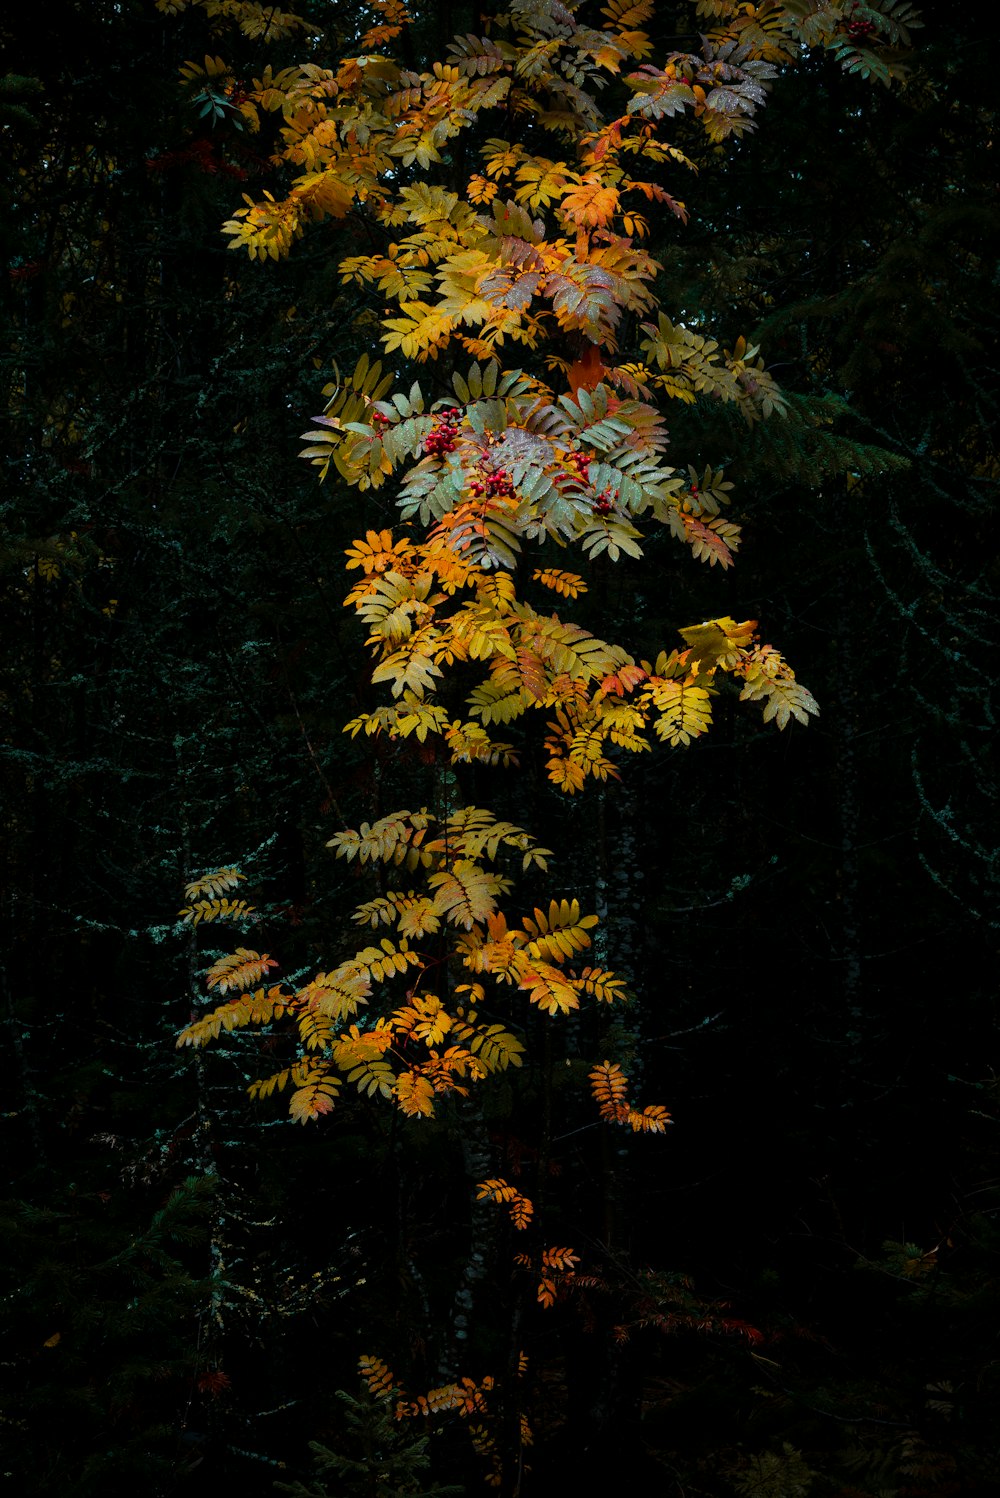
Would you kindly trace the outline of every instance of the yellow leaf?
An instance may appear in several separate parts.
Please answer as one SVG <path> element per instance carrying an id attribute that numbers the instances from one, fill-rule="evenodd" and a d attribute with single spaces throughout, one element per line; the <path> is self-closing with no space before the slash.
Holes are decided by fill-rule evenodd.
<path id="1" fill-rule="evenodd" d="M 240 947 L 236 951 L 217 960 L 206 975 L 206 984 L 209 989 L 218 988 L 220 993 L 224 993 L 229 989 L 247 989 L 259 982 L 269 969 L 277 967 L 277 962 L 268 955 Z"/>
<path id="2" fill-rule="evenodd" d="M 398 1390 L 395 1379 L 383 1360 L 367 1355 L 362 1355 L 359 1359 L 359 1372 L 366 1381 L 370 1395 L 377 1400 L 385 1399 Z"/>
<path id="3" fill-rule="evenodd" d="M 340 1080 L 320 1072 L 306 1082 L 293 1093 L 289 1105 L 289 1112 L 293 1120 L 304 1124 L 332 1110 L 341 1085 Z"/>
<path id="4" fill-rule="evenodd" d="M 428 1078 L 414 1070 L 403 1073 L 397 1078 L 393 1089 L 402 1112 L 410 1117 L 432 1116 L 434 1112 L 434 1089 Z"/>

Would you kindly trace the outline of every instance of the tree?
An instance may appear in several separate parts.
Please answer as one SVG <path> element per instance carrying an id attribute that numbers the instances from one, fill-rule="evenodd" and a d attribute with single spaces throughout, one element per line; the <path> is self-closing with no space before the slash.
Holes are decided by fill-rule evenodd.
<path id="1" fill-rule="evenodd" d="M 345 57 L 239 75 L 220 55 L 187 65 L 184 78 L 201 108 L 267 136 L 277 118 L 276 153 L 299 174 L 287 188 L 247 201 L 226 226 L 235 247 L 258 259 L 281 259 L 314 219 L 347 221 L 369 250 L 340 260 L 356 321 L 380 328 L 384 353 L 432 369 L 402 395 L 368 354 L 331 383 L 304 456 L 373 499 L 398 471 L 401 535 L 372 526 L 347 554 L 360 579 L 347 598 L 369 630 L 376 684 L 390 687 L 391 704 L 367 706 L 347 725 L 353 734 L 393 746 L 410 786 L 431 785 L 430 808 L 378 813 L 330 841 L 339 857 L 377 874 L 353 920 L 386 935 L 306 982 L 270 983 L 271 956 L 246 946 L 211 965 L 209 987 L 236 994 L 183 1031 L 186 1045 L 290 1019 L 288 1065 L 252 1086 L 259 1096 L 290 1087 L 292 1116 L 304 1122 L 330 1113 L 347 1087 L 391 1102 L 418 1125 L 445 1114 L 478 1190 L 464 1265 L 450 1288 L 447 1329 L 424 1361 L 451 1366 L 469 1338 L 469 1310 L 498 1247 L 484 1205 L 507 1207 L 515 1232 L 558 1210 L 544 1204 L 558 1062 L 588 1073 L 601 1118 L 639 1133 L 663 1133 L 669 1118 L 663 1106 L 633 1104 L 622 1062 L 642 1046 L 634 1025 L 602 1026 L 585 1005 L 622 1006 L 627 986 L 606 966 L 585 959 L 598 923 L 576 899 L 538 894 L 549 854 L 518 822 L 484 809 L 467 794 L 499 768 L 523 764 L 538 801 L 537 765 L 565 796 L 617 779 L 622 755 L 690 742 L 708 731 L 714 700 L 732 683 L 781 727 L 817 708 L 777 649 L 760 641 L 755 623 L 721 615 L 681 629 L 684 647 L 637 656 L 566 616 L 607 562 L 642 561 L 645 538 L 635 521 L 661 527 L 721 572 L 732 566 L 740 529 L 723 515 L 733 489 L 718 461 L 667 464 L 665 423 L 653 399 L 737 411 L 749 431 L 766 422 L 816 428 L 815 406 L 790 406 L 746 337 L 720 348 L 701 305 L 674 322 L 653 291 L 659 265 L 643 244 L 651 225 L 633 198 L 687 219 L 673 177 L 748 132 L 774 78 L 820 47 L 853 73 L 887 82 L 900 69 L 910 6 L 699 6 L 715 23 L 698 53 L 668 47 L 655 64 L 651 4 L 607 6 L 601 26 L 585 26 L 571 7 L 539 3 L 493 18 L 484 36 L 460 35 L 432 70 L 397 63 L 385 54 L 411 18 L 386 0 Z M 503 1374 L 454 1381 L 398 1406 L 406 1414 L 453 1407 L 478 1416 L 479 1443 L 504 1491 L 518 1490 L 523 1456 L 518 1354 L 526 1296 L 517 1290 L 505 1311 Z M 519 1107 L 542 1114 L 534 1200 L 493 1170 L 480 1083 L 504 1081 L 536 1051 Z M 574 1250 L 542 1244 L 515 1258 L 543 1307 L 583 1282 Z M 235 892 L 238 872 L 223 868 L 192 881 L 185 917 L 192 925 L 255 915 Z M 303 23 L 236 4 L 207 8 L 254 34 L 281 39 Z M 513 855 L 529 878 L 530 917 L 505 911 Z M 828 462 L 890 467 L 893 461 L 847 441 Z M 373 1394 L 397 1389 L 392 1374 L 369 1358 Z M 579 546 L 589 578 L 557 566 L 567 546 Z M 527 729 L 537 710 L 548 714 L 541 752 Z M 557 1016 L 573 1026 L 561 1055 L 552 1034 Z M 490 1335 L 474 1324 L 471 1351 L 480 1358 Z M 539 565 L 526 578 L 524 553 L 537 547 Z M 197 7 L 160 0 L 169 13 Z"/>
<path id="2" fill-rule="evenodd" d="M 393 1498 L 399 1494 L 412 1494 L 414 1498 L 430 1498 L 463 1492 L 459 1487 L 434 1484 L 430 1488 L 423 1486 L 423 1477 L 431 1463 L 427 1451 L 429 1436 L 414 1438 L 402 1433 L 388 1401 L 377 1404 L 365 1395 L 356 1398 L 341 1390 L 336 1395 L 345 1407 L 346 1424 L 357 1456 L 346 1456 L 314 1443 L 312 1447 L 315 1465 L 321 1478 L 330 1475 L 348 1489 L 375 1498 Z M 293 1485 L 278 1483 L 275 1488 L 301 1498 L 326 1498 L 328 1488 L 307 1487 L 297 1482 Z"/>

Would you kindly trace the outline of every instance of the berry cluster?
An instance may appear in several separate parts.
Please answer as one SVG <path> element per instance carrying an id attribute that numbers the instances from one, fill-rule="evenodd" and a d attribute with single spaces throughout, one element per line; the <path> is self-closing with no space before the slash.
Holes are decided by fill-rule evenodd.
<path id="1" fill-rule="evenodd" d="M 381 411 L 375 410 L 371 413 L 371 424 L 377 435 L 381 436 L 385 429 L 390 423 L 390 418 Z"/>
<path id="2" fill-rule="evenodd" d="M 593 506 L 594 513 L 603 516 L 610 514 L 614 508 L 614 497 L 610 488 L 606 488 L 595 500 Z"/>
<path id="3" fill-rule="evenodd" d="M 859 40 L 870 36 L 878 30 L 877 24 L 870 20 L 860 19 L 851 19 L 846 22 L 846 31 L 852 39 Z M 851 6 L 849 14 L 853 15 L 858 10 L 858 4 L 855 0 L 855 4 Z"/>
<path id="4" fill-rule="evenodd" d="M 582 483 L 586 483 L 588 478 L 588 470 L 594 456 L 593 452 L 586 452 L 581 449 L 567 454 L 565 461 L 567 468 L 571 470 L 572 476 Z"/>
<path id="5" fill-rule="evenodd" d="M 241 180 L 246 180 L 248 175 L 245 169 L 233 165 L 222 158 L 221 151 L 217 153 L 214 144 L 206 138 L 193 139 L 184 149 L 161 152 L 145 159 L 146 170 L 153 172 L 164 172 L 172 167 L 190 164 L 202 173 L 213 175 L 220 173 Z"/>
<path id="6" fill-rule="evenodd" d="M 423 447 L 425 454 L 436 456 L 454 452 L 459 428 L 457 420 L 460 414 L 458 408 L 450 408 L 436 416 L 432 430 L 424 440 Z"/>
<path id="7" fill-rule="evenodd" d="M 506 499 L 514 497 L 515 489 L 506 469 L 494 466 L 488 458 L 483 458 L 477 466 L 476 474 L 469 486 L 470 493 L 475 497 Z"/>

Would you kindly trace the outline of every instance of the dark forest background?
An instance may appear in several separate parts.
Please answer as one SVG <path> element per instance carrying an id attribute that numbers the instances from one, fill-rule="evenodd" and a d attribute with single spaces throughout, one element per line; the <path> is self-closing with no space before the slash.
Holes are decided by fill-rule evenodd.
<path id="1" fill-rule="evenodd" d="M 997 1042 L 997 783 L 998 195 L 994 65 L 972 10 L 928 4 L 910 82 L 887 90 L 843 74 L 819 55 L 776 85 L 755 137 L 717 154 L 702 144 L 690 226 L 654 226 L 664 307 L 707 317 L 722 342 L 751 333 L 792 401 L 792 419 L 747 431 L 721 407 L 670 408 L 673 441 L 687 462 L 725 462 L 747 538 L 732 574 L 699 569 L 668 540 L 597 578 L 589 601 L 644 653 L 703 616 L 757 617 L 822 704 L 818 723 L 779 734 L 731 705 L 707 739 L 626 765 L 622 783 L 566 803 L 531 765 L 513 781 L 487 771 L 473 790 L 557 850 L 556 882 L 607 917 L 607 956 L 640 996 L 615 1040 L 645 1092 L 672 1109 L 666 1141 L 603 1131 L 570 1060 L 491 1095 L 487 1115 L 496 1169 L 547 1203 L 551 1241 L 573 1244 L 595 1282 L 547 1311 L 524 1311 L 535 1441 L 525 1492 L 587 1480 L 646 1495 L 922 1495 L 997 1491 L 1000 1281 Z M 434 1383 L 434 1333 L 468 1267 L 470 1220 L 460 1113 L 411 1124 L 360 1098 L 304 1130 L 244 1091 L 268 1040 L 247 1034 L 198 1059 L 173 1049 L 219 935 L 178 925 L 184 881 L 203 868 L 238 863 L 266 916 L 255 942 L 297 972 L 338 961 L 357 887 L 324 844 L 344 822 L 432 799 L 435 769 L 404 749 L 353 744 L 341 725 L 373 699 L 358 629 L 343 609 L 343 548 L 368 526 L 392 524 L 392 501 L 319 484 L 295 455 L 328 373 L 376 344 L 378 308 L 336 276 L 343 231 L 321 227 L 276 265 L 228 253 L 218 226 L 272 170 L 256 139 L 193 117 L 176 85 L 181 63 L 215 50 L 202 12 L 169 19 L 139 0 L 65 0 L 45 17 L 25 6 L 0 20 L 0 284 L 4 434 L 0 539 L 3 1098 L 2 1476 L 11 1495 L 271 1493 L 275 1480 L 338 1494 L 482 1489 L 461 1425 L 391 1426 L 358 1389 L 359 1352 Z M 509 1270 L 495 1270 L 466 1351 L 476 1377 L 505 1349 Z M 472 24 L 458 8 L 419 8 L 414 47 Z M 310 1440 L 358 1464 L 310 1476 Z M 542 1134 L 549 1181 L 535 1180 Z"/>

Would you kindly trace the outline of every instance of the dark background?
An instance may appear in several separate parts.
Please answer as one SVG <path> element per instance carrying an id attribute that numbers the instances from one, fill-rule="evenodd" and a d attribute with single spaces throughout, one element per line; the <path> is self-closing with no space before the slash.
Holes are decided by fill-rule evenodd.
<path id="1" fill-rule="evenodd" d="M 792 401 L 791 419 L 748 431 L 721 406 L 670 407 L 673 461 L 726 465 L 746 539 L 733 573 L 698 568 L 668 539 L 594 581 L 582 622 L 648 656 L 703 616 L 757 617 L 822 704 L 819 722 L 778 734 L 727 698 L 709 738 L 624 765 L 623 783 L 568 803 L 548 788 L 539 758 L 520 776 L 470 775 L 462 788 L 556 849 L 551 891 L 607 911 L 606 955 L 639 996 L 622 1021 L 584 1019 L 550 1043 L 529 1034 L 534 1062 L 475 1116 L 493 1168 L 539 1202 L 548 1242 L 573 1245 L 587 1281 L 544 1313 L 508 1268 L 515 1244 L 496 1240 L 485 1284 L 471 1276 L 470 1120 L 461 1109 L 410 1125 L 359 1099 L 304 1131 L 244 1094 L 271 1040 L 245 1034 L 195 1060 L 172 1045 L 223 935 L 176 925 L 184 881 L 203 868 L 238 862 L 264 918 L 252 939 L 290 974 L 335 965 L 359 888 L 323 845 L 341 825 L 437 795 L 442 768 L 404 749 L 348 741 L 341 724 L 373 700 L 359 633 L 343 608 L 343 548 L 367 527 L 392 524 L 391 501 L 317 483 L 295 455 L 324 381 L 374 344 L 379 308 L 337 278 L 342 231 L 320 227 L 284 263 L 257 265 L 227 251 L 218 229 L 241 196 L 279 185 L 261 140 L 195 120 L 176 83 L 182 61 L 223 50 L 252 74 L 261 52 L 243 38 L 213 39 L 202 12 L 167 19 L 145 4 L 68 1 L 58 8 L 59 45 L 29 10 L 0 22 L 0 231 L 4 445 L 0 550 L 4 1152 L 3 1475 L 11 1494 L 208 1493 L 226 1481 L 253 1495 L 308 1472 L 310 1439 L 357 1458 L 330 1492 L 419 1492 L 395 1467 L 380 1489 L 337 1388 L 358 1396 L 357 1355 L 377 1353 L 416 1388 L 502 1367 L 514 1337 L 531 1355 L 527 1404 L 536 1435 L 526 1493 L 587 1479 L 663 1494 L 975 1494 L 997 1489 L 996 969 L 997 847 L 997 174 L 991 61 L 973 12 L 928 6 L 908 86 L 883 90 L 814 57 L 776 86 L 755 136 L 718 154 L 695 140 L 701 172 L 683 185 L 693 222 L 653 225 L 663 307 L 707 320 L 722 343 L 751 333 Z M 676 1119 L 666 1139 L 625 1137 L 594 1126 L 585 1069 L 609 1053 Z M 483 1481 L 460 1424 L 445 1422 L 430 1444 L 435 1476 L 477 1493 Z M 462 1365 L 442 1371 L 442 1336 L 459 1284 L 472 1284 L 479 1309 Z M 418 58 L 476 18 L 419 10 L 409 45 Z M 423 1428 L 385 1430 L 355 1409 L 402 1465 Z M 358 17 L 338 5 L 332 47 L 351 39 Z M 693 24 L 680 5 L 661 24 L 666 44 Z"/>

